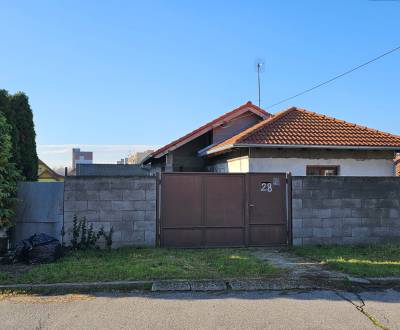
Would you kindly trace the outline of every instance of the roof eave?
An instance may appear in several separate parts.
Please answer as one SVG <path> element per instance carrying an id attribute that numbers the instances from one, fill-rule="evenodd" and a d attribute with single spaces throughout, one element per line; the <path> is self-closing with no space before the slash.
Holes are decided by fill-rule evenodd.
<path id="1" fill-rule="evenodd" d="M 211 155 L 234 148 L 296 148 L 301 149 L 305 148 L 322 149 L 335 149 L 358 150 L 377 150 L 400 151 L 400 147 L 386 146 L 354 146 L 348 145 L 350 146 L 332 145 L 299 145 L 277 144 L 229 144 L 214 149 L 210 151 L 211 150 L 202 150 L 198 152 L 199 156 L 206 156 Z"/>

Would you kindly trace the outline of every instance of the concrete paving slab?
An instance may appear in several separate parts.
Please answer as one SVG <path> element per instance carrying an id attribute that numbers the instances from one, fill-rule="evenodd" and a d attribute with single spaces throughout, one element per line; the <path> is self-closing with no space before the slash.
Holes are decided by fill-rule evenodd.
<path id="1" fill-rule="evenodd" d="M 228 282 L 233 291 L 242 291 L 265 290 L 281 290 L 302 289 L 308 289 L 313 287 L 309 285 L 304 281 L 284 280 L 275 280 L 271 279 L 263 280 L 256 279 L 252 280 L 233 280 Z"/>
<path id="2" fill-rule="evenodd" d="M 175 280 L 175 281 L 170 280 L 172 281 L 154 281 L 152 287 L 151 291 L 190 291 L 191 287 L 189 281 L 184 280 L 180 281 Z"/>
<path id="3" fill-rule="evenodd" d="M 227 289 L 226 283 L 224 281 L 218 280 L 208 280 L 206 281 L 190 281 L 190 286 L 192 291 L 222 291 Z"/>

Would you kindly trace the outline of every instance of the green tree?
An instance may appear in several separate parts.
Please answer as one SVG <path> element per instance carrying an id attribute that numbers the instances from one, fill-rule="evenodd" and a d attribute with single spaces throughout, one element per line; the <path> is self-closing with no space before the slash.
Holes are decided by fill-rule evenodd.
<path id="1" fill-rule="evenodd" d="M 19 163 L 19 155 L 18 144 L 19 136 L 16 124 L 16 118 L 15 113 L 11 107 L 11 100 L 12 96 L 4 89 L 0 89 L 0 110 L 4 115 L 7 121 L 10 126 L 10 134 L 12 142 L 12 157 L 11 161 L 17 164 Z"/>
<path id="2" fill-rule="evenodd" d="M 15 142 L 13 146 L 16 150 L 15 160 L 23 176 L 30 181 L 37 181 L 38 163 L 38 159 L 35 140 L 36 138 L 33 119 L 33 114 L 29 104 L 28 97 L 23 92 L 19 92 L 11 96 L 10 106 L 11 110 L 15 117 L 16 131 L 17 136 L 12 137 Z"/>
<path id="3" fill-rule="evenodd" d="M 9 124 L 7 123 L 6 118 L 2 111 L 0 111 L 0 229 L 9 227 L 11 224 L 11 220 L 14 213 L 14 208 L 16 200 L 17 186 L 17 182 L 20 178 L 19 173 L 14 163 L 11 162 L 12 154 L 12 140 L 10 134 L 11 128 Z"/>

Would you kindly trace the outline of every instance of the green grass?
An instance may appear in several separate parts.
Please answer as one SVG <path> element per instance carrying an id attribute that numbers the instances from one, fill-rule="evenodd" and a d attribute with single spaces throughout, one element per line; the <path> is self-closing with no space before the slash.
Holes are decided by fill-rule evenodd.
<path id="1" fill-rule="evenodd" d="M 253 256 L 246 249 L 174 249 L 132 248 L 123 248 L 111 251 L 101 251 L 97 250 L 81 252 L 71 252 L 65 257 L 54 263 L 36 266 L 25 272 L 4 276 L 0 274 L 0 284 L 21 283 L 45 283 L 68 282 L 99 281 L 130 280 L 173 279 L 194 279 L 261 277 L 279 273 L 279 270 Z"/>
<path id="2" fill-rule="evenodd" d="M 322 263 L 327 265 L 331 268 L 360 276 L 380 277 L 391 276 L 400 276 L 400 245 L 386 244 L 388 245 L 353 246 L 317 246 L 297 247 L 293 248 L 294 252 L 299 255 L 312 258 Z"/>

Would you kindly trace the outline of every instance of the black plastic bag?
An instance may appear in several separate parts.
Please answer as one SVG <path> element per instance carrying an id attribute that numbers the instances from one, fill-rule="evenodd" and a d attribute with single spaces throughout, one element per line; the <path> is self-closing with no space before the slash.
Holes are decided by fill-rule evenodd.
<path id="1" fill-rule="evenodd" d="M 60 242 L 55 238 L 50 236 L 43 233 L 39 233 L 41 234 L 36 234 L 27 239 L 25 239 L 17 243 L 16 248 L 14 254 L 14 259 L 18 261 L 22 261 L 27 262 L 32 264 L 43 263 L 47 263 L 52 262 L 58 259 L 62 255 L 62 250 Z"/>

